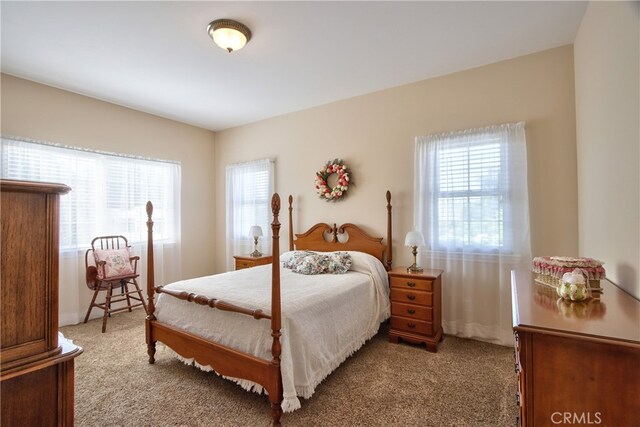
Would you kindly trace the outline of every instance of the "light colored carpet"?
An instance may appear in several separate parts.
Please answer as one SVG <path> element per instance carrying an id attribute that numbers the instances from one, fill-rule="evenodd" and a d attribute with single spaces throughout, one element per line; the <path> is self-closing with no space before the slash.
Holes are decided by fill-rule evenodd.
<path id="1" fill-rule="evenodd" d="M 379 333 L 335 371 L 319 386 L 311 399 L 302 401 L 302 409 L 282 416 L 283 426 L 514 426 L 518 411 L 515 403 L 516 377 L 513 371 L 512 349 L 475 341 L 446 336 L 436 354 L 425 351 L 424 347 L 389 343 L 386 336 L 387 328 L 383 325 Z M 235 384 L 217 376 L 186 365 L 170 357 L 159 344 L 155 365 L 148 365 L 144 335 L 144 311 L 138 309 L 132 313 L 118 313 L 109 319 L 106 334 L 100 334 L 101 320 L 61 328 L 63 334 L 85 349 L 75 361 L 75 421 L 78 426 L 268 426 L 270 422 L 268 399 L 264 396 L 245 391 Z"/>

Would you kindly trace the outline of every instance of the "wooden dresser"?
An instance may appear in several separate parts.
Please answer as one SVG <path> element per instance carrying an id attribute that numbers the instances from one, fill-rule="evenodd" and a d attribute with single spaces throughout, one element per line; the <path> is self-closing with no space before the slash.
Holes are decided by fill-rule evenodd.
<path id="1" fill-rule="evenodd" d="M 5 426 L 73 426 L 73 359 L 83 351 L 58 334 L 58 257 L 59 197 L 70 190 L 67 185 L 1 180 L 1 222 L 0 323 L 0 391 L 2 397 L 0 405 L 0 425 Z"/>
<path id="2" fill-rule="evenodd" d="M 256 266 L 270 264 L 272 261 L 272 255 L 263 255 L 259 257 L 253 257 L 249 255 L 242 256 L 238 255 L 234 256 L 235 262 L 235 269 L 237 270 L 254 267 Z"/>
<path id="3" fill-rule="evenodd" d="M 512 272 L 513 319 L 515 342 L 515 366 L 519 387 L 516 400 L 521 407 L 519 425 L 531 427 L 566 425 L 640 426 L 640 302 L 608 281 L 600 281 L 603 292 L 600 298 L 578 303 L 565 302 L 556 295 L 554 289 L 534 282 L 531 272 Z"/>
<path id="4" fill-rule="evenodd" d="M 396 267 L 389 272 L 391 307 L 391 314 L 389 338 L 391 342 L 397 343 L 399 338 L 415 344 L 424 343 L 429 351 L 436 352 L 438 344 L 442 337 L 441 312 L 441 280 L 442 270 L 425 270 L 421 273 L 408 273 L 406 267 Z"/>

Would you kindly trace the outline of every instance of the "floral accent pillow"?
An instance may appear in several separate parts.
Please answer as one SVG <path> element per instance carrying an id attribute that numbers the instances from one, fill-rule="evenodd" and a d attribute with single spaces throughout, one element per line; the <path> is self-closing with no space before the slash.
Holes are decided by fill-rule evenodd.
<path id="1" fill-rule="evenodd" d="M 98 272 L 98 279 L 106 279 L 134 274 L 135 272 L 132 267 L 130 260 L 130 254 L 128 248 L 122 249 L 112 249 L 104 250 L 98 249 L 94 250 L 94 255 Z M 101 261 L 105 262 L 101 267 Z"/>
<path id="2" fill-rule="evenodd" d="M 292 268 L 293 272 L 307 275 L 311 275 L 322 274 L 326 272 L 328 267 L 328 258 L 326 255 L 311 253 L 306 256 L 300 257 L 298 262 Z"/>
<path id="3" fill-rule="evenodd" d="M 322 274 L 326 273 L 337 274 L 343 274 L 348 271 L 352 264 L 352 258 L 350 254 L 346 252 L 320 253 L 309 251 L 294 251 L 291 255 L 288 260 L 283 262 L 283 266 L 290 269 L 294 272 L 307 275 Z"/>
<path id="4" fill-rule="evenodd" d="M 336 274 L 344 274 L 348 271 L 352 264 L 352 259 L 351 255 L 347 252 L 335 252 L 326 255 L 327 259 L 327 273 Z"/>
<path id="5" fill-rule="evenodd" d="M 284 268 L 293 269 L 297 265 L 305 258 L 309 256 L 316 255 L 316 252 L 306 251 L 294 251 L 291 255 L 288 260 L 284 261 L 283 266 Z"/>

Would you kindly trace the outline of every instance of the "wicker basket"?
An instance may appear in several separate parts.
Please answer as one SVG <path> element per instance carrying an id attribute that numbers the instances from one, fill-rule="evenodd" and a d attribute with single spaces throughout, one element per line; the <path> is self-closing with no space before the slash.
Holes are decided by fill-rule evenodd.
<path id="1" fill-rule="evenodd" d="M 538 281 L 551 286 L 556 287 L 560 286 L 562 283 L 562 279 L 549 274 L 545 274 L 537 273 L 535 279 Z M 589 279 L 588 281 L 590 289 L 600 289 L 600 279 Z"/>

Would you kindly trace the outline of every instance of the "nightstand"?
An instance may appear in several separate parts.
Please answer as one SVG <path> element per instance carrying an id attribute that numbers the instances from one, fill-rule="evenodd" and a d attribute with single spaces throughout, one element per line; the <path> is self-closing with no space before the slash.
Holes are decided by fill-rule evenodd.
<path id="1" fill-rule="evenodd" d="M 262 265 L 270 264 L 272 261 L 272 255 L 265 255 L 258 257 L 253 257 L 249 255 L 234 255 L 235 263 L 235 270 L 238 270 L 257 266 Z"/>
<path id="2" fill-rule="evenodd" d="M 408 273 L 406 267 L 397 267 L 388 272 L 390 286 L 391 314 L 389 340 L 394 343 L 398 343 L 399 338 L 411 343 L 418 344 L 425 343 L 427 351 L 436 352 L 438 343 L 442 338 L 441 305 L 441 280 L 442 270 L 426 269 L 421 273 Z"/>

